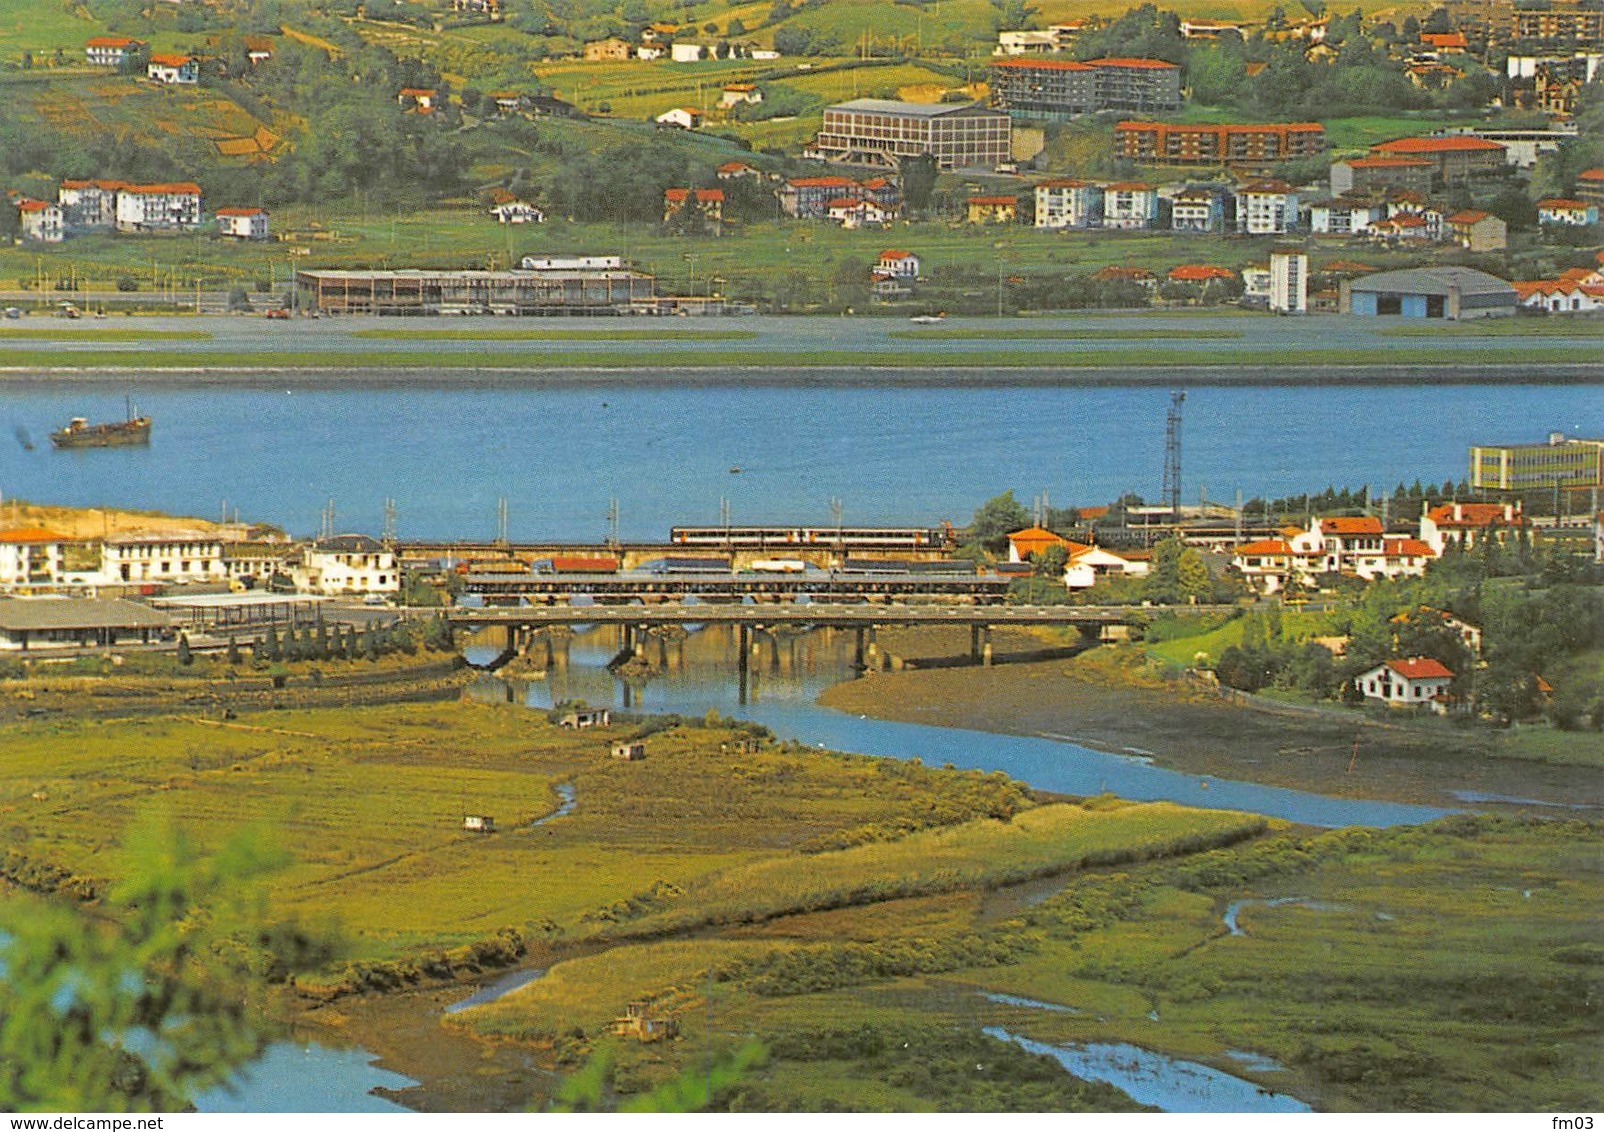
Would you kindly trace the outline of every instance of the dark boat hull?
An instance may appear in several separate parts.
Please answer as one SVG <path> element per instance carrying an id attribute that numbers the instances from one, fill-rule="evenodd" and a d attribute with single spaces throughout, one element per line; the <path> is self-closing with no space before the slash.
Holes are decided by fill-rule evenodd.
<path id="1" fill-rule="evenodd" d="M 57 449 L 72 448 L 149 445 L 151 425 L 149 420 L 133 420 L 125 423 L 100 424 L 73 429 L 62 429 L 51 434 L 51 442 Z"/>

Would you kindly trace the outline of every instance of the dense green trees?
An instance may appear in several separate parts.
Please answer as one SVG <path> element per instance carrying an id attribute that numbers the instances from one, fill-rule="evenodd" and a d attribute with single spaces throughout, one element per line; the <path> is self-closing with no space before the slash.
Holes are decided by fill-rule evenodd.
<path id="1" fill-rule="evenodd" d="M 251 944 L 264 936 L 252 880 L 280 862 L 252 836 L 240 835 L 216 853 L 204 856 L 187 837 L 149 824 L 131 838 L 125 875 L 95 920 L 61 904 L 0 907 L 8 940 L 0 950 L 0 1108 L 10 1111 L 122 1112 L 183 1110 L 197 1092 L 218 1083 L 262 1048 L 262 1027 L 246 1003 L 252 987 L 260 981 Z"/>

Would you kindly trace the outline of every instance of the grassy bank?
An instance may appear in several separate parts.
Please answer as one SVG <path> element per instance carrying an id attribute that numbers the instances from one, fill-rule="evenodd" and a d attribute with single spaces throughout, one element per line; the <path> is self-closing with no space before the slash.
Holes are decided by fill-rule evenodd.
<path id="1" fill-rule="evenodd" d="M 208 331 L 115 329 L 27 328 L 0 327 L 0 344 L 13 340 L 34 340 L 88 342 L 186 341 L 210 341 L 214 336 Z"/>
<path id="2" fill-rule="evenodd" d="M 647 330 L 632 329 L 588 330 L 543 329 L 533 330 L 413 330 L 380 328 L 352 331 L 353 338 L 402 340 L 447 341 L 721 341 L 748 340 L 758 337 L 755 332 L 742 330 L 689 330 L 685 329 Z"/>
<path id="3" fill-rule="evenodd" d="M 1411 366 L 1489 367 L 1464 373 L 1469 380 L 1528 381 L 1531 364 L 1598 366 L 1597 350 L 1583 345 L 1547 344 L 1541 348 L 1485 347 L 1469 355 L 1445 342 L 1439 346 L 1408 349 L 1287 350 L 1197 349 L 1086 349 L 1064 352 L 1001 349 L 979 354 L 916 350 L 892 351 L 807 350 L 543 351 L 539 353 L 485 350 L 426 352 L 388 351 L 213 351 L 99 350 L 0 349 L 0 371 L 75 373 L 136 370 L 155 373 L 290 370 L 321 373 L 356 370 L 502 371 L 533 372 L 629 369 L 633 371 L 736 370 L 1023 370 L 1116 370 L 1190 368 L 1219 372 L 1207 378 L 1236 384 L 1281 383 L 1298 380 L 1297 368 L 1319 371 L 1354 369 L 1342 379 L 1411 384 L 1418 378 L 1404 370 Z M 1509 373 L 1494 373 L 1491 367 L 1506 367 Z M 1260 372 L 1230 373 L 1256 367 Z"/>
<path id="4" fill-rule="evenodd" d="M 1235 339 L 1243 337 L 1242 331 L 1217 328 L 1186 329 L 1172 328 L 1154 328 L 1146 330 L 1102 329 L 1030 329 L 945 328 L 939 329 L 897 330 L 890 333 L 889 338 L 936 341 L 977 340 L 1113 340 L 1117 341 Z"/>

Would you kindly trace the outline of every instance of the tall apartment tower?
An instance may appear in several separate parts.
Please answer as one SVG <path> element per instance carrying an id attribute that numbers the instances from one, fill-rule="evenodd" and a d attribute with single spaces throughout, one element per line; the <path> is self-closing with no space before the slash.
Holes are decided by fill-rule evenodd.
<path id="1" fill-rule="evenodd" d="M 1308 257 L 1301 248 L 1280 247 L 1272 250 L 1270 258 L 1270 287 L 1269 310 L 1279 313 L 1307 313 L 1307 291 Z"/>

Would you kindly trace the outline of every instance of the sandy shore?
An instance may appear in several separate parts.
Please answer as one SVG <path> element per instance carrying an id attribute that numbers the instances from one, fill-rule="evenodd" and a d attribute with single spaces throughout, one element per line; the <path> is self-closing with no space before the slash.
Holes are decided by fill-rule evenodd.
<path id="1" fill-rule="evenodd" d="M 1118 752 L 1131 748 L 1150 753 L 1159 764 L 1187 772 L 1288 787 L 1332 796 L 1377 799 L 1452 807 L 1465 805 L 1450 792 L 1466 791 L 1575 805 L 1604 807 L 1604 777 L 1591 767 L 1556 766 L 1498 756 L 1494 738 L 1448 732 L 1438 727 L 1379 722 L 1343 710 L 1317 715 L 1240 707 L 1200 688 L 1133 675 L 1125 677 L 1074 661 L 1049 660 L 981 667 L 949 667 L 879 673 L 833 687 L 820 698 L 825 706 L 886 719 L 1007 734 L 1067 736 L 1096 749 Z M 904 657 L 950 657 L 966 651 L 968 642 L 882 631 L 881 648 Z M 1040 646 L 1030 639 L 1011 641 L 997 634 L 998 652 Z M 1544 807 L 1532 810 L 1552 816 L 1574 812 Z"/>

